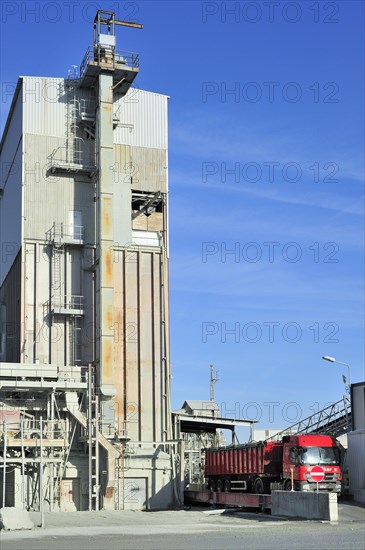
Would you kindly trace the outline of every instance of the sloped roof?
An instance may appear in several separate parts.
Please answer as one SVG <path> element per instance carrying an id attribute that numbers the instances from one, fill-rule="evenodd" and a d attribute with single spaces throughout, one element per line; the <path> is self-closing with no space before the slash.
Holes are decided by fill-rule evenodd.
<path id="1" fill-rule="evenodd" d="M 219 406 L 214 402 L 206 400 L 186 400 L 182 406 L 182 409 L 186 409 L 186 407 L 188 407 L 192 410 L 219 410 Z"/>

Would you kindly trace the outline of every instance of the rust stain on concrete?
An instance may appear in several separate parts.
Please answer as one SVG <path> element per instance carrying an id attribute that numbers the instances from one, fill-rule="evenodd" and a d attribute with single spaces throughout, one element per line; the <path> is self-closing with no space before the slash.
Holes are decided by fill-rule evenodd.
<path id="1" fill-rule="evenodd" d="M 104 285 L 108 287 L 112 287 L 113 283 L 113 251 L 111 250 L 107 250 L 105 254 L 105 280 L 103 281 Z"/>
<path id="2" fill-rule="evenodd" d="M 104 384 L 113 383 L 112 376 L 113 372 L 112 371 L 112 365 L 113 351 L 112 340 L 105 340 L 103 344 L 102 359 L 102 383 Z"/>

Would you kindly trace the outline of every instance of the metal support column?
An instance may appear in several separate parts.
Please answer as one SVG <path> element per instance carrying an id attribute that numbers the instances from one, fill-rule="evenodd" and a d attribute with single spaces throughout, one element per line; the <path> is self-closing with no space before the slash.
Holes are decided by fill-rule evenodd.
<path id="1" fill-rule="evenodd" d="M 49 512 L 53 511 L 54 507 L 54 465 L 53 461 L 54 457 L 54 447 L 50 448 L 51 461 L 49 467 Z M 50 395 L 50 412 L 51 436 L 50 434 L 51 439 L 55 439 L 55 425 L 54 414 L 55 398 L 55 394 L 54 389 Z"/>
<path id="2" fill-rule="evenodd" d="M 24 438 L 24 417 L 25 416 L 21 415 L 21 480 L 21 497 L 23 509 L 26 509 L 26 502 L 25 479 L 25 464 L 24 460 L 25 460 Z"/>
<path id="3" fill-rule="evenodd" d="M 6 469 L 7 447 L 7 424 L 6 419 L 3 423 L 3 437 L 4 441 L 3 446 L 3 485 L 2 490 L 3 488 L 2 497 L 2 507 L 6 507 Z"/>
<path id="4" fill-rule="evenodd" d="M 40 431 L 40 451 L 39 474 L 39 499 L 40 503 L 41 523 L 40 527 L 44 527 L 44 499 L 43 476 L 43 421 L 41 416 L 39 421 Z"/>
<path id="5" fill-rule="evenodd" d="M 96 329 L 98 342 L 97 351 L 97 381 L 102 399 L 100 404 L 101 424 L 101 432 L 103 432 L 103 421 L 106 416 L 109 425 L 115 425 L 114 410 L 115 383 L 114 374 L 114 243 L 115 239 L 114 228 L 114 169 L 113 112 L 113 70 L 102 70 L 99 75 L 98 82 L 98 103 L 96 117 L 96 130 L 98 165 L 97 194 L 96 208 L 97 228 L 97 248 L 96 252 L 98 261 L 96 271 Z M 115 481 L 111 482 L 108 481 L 104 491 L 103 507 L 109 509 L 114 509 Z M 108 471 L 108 479 L 115 480 L 115 463 L 112 467 L 113 472 Z M 108 464 L 109 471 L 112 464 Z"/>
<path id="6" fill-rule="evenodd" d="M 95 390 L 95 379 L 92 365 L 89 365 L 88 374 L 88 440 L 89 462 L 89 511 L 93 510 L 98 511 L 100 504 L 100 493 L 99 470 L 99 453 L 98 430 L 98 399 Z"/>
<path id="7" fill-rule="evenodd" d="M 96 119 L 98 162 L 97 201 L 97 254 L 99 261 L 96 276 L 97 292 L 96 296 L 97 324 L 97 335 L 99 339 L 98 359 L 99 363 L 99 382 L 101 393 L 106 396 L 112 397 L 115 393 L 114 384 L 114 272 L 113 268 L 114 258 L 114 219 L 113 212 L 114 174 L 113 170 L 114 158 L 113 135 L 113 73 L 109 71 L 102 71 L 99 77 L 98 106 Z"/>

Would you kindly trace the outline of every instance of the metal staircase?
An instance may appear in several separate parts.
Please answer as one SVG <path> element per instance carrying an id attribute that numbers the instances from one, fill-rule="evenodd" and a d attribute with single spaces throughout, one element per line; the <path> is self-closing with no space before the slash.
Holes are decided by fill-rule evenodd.
<path id="1" fill-rule="evenodd" d="M 84 243 L 84 230 L 83 226 L 77 225 L 66 225 L 62 223 L 57 224 L 53 223 L 52 227 L 46 232 L 46 241 L 51 247 L 50 298 L 44 305 L 46 313 L 49 313 L 54 321 L 56 316 L 62 316 L 67 318 L 69 326 L 69 334 L 70 364 L 75 365 L 80 364 L 82 360 L 82 318 L 84 314 L 84 297 L 80 295 L 65 294 L 66 285 L 66 264 L 67 252 L 70 247 L 82 247 Z"/>
<path id="2" fill-rule="evenodd" d="M 84 128 L 87 138 L 90 139 L 95 140 L 95 126 L 96 122 L 95 105 L 95 101 L 88 99 L 84 98 L 80 100 L 79 106 L 78 119 L 78 123 Z"/>
<path id="3" fill-rule="evenodd" d="M 71 174 L 80 174 L 92 177 L 96 171 L 95 146 L 90 147 L 89 139 L 85 141 L 80 135 L 79 125 L 82 120 L 80 114 L 82 110 L 80 103 L 79 92 L 80 79 L 78 77 L 78 70 L 77 66 L 73 66 L 69 69 L 67 79 L 65 79 L 65 100 L 66 104 L 65 115 L 65 146 L 59 147 L 53 151 L 49 157 L 49 169 L 51 173 Z M 90 125 L 87 134 L 95 142 L 95 133 Z"/>
<path id="4" fill-rule="evenodd" d="M 276 434 L 265 440 L 268 441 L 280 440 L 283 436 L 293 434 L 326 434 L 334 437 L 338 437 L 352 430 L 352 421 L 351 406 L 349 398 L 344 395 L 342 399 L 328 406 L 312 415 Z"/>

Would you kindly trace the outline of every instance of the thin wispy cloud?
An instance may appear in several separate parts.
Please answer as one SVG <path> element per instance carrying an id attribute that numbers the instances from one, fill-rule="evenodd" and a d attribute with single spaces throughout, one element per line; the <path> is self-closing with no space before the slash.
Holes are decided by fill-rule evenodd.
<path id="1" fill-rule="evenodd" d="M 265 200 L 305 206 L 327 210 L 331 210 L 340 213 L 360 216 L 364 216 L 364 195 L 362 194 L 355 198 L 332 193 L 322 193 L 318 190 L 315 194 L 308 191 L 297 189 L 290 194 L 282 189 L 257 189 L 258 186 L 264 187 L 268 187 L 273 184 L 267 183 L 256 184 L 256 189 L 252 189 L 252 184 L 240 183 L 233 185 L 226 182 L 222 183 L 203 182 L 201 175 L 194 173 L 180 172 L 171 170 L 170 178 L 172 190 L 174 185 L 207 189 L 227 192 L 242 193 Z M 287 185 L 283 186 L 284 189 Z"/>
<path id="2" fill-rule="evenodd" d="M 272 127 L 269 123 L 261 121 L 252 123 L 230 121 L 222 115 L 214 120 L 211 116 L 205 124 L 200 114 L 190 124 L 186 125 L 186 119 L 181 121 L 170 128 L 170 140 L 177 145 L 177 154 L 186 155 L 206 162 L 214 158 L 218 162 L 239 162 L 243 164 L 247 162 L 276 162 L 283 166 L 288 163 L 295 162 L 308 169 L 310 175 L 310 168 L 315 162 L 326 163 L 335 161 L 339 169 L 338 177 L 343 181 L 348 180 L 364 184 L 363 149 L 365 145 L 364 136 L 361 142 L 349 145 L 345 137 L 339 136 L 335 146 L 329 142 L 324 141 L 319 148 L 313 134 L 303 132 L 302 127 L 294 132 L 294 125 L 289 127 Z M 217 132 L 217 127 L 225 130 Z"/>

